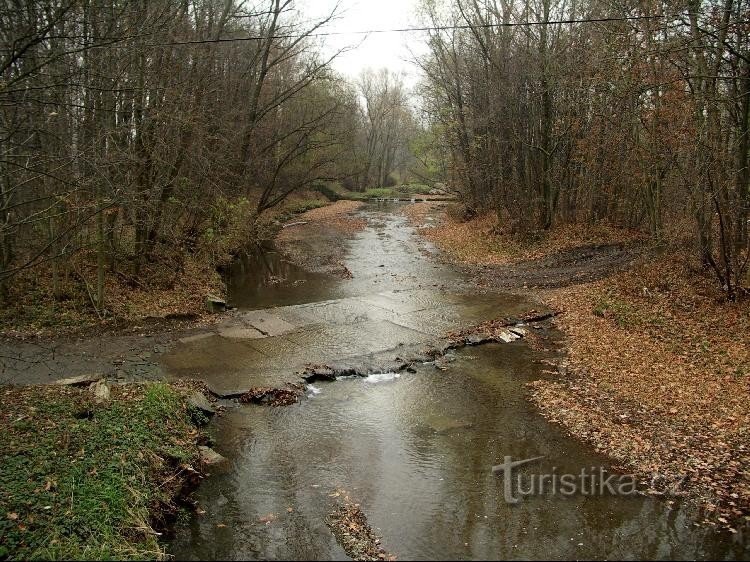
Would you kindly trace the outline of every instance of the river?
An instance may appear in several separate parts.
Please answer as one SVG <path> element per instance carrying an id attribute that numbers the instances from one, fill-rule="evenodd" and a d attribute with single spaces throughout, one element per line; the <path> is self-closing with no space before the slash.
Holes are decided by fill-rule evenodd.
<path id="1" fill-rule="evenodd" d="M 526 383 L 544 376 L 542 360 L 559 356 L 561 335 L 544 329 L 551 351 L 535 351 L 522 340 L 469 347 L 448 354 L 442 361 L 418 363 L 414 372 L 377 370 L 378 360 L 418 348 L 448 330 L 498 316 L 512 316 L 534 306 L 518 296 L 465 292 L 461 272 L 434 260 L 434 249 L 423 242 L 393 205 L 369 205 L 362 213 L 369 225 L 348 242 L 346 264 L 353 278 L 340 280 L 309 273 L 284 261 L 272 248 L 239 260 L 230 273 L 230 302 L 239 308 L 235 322 L 203 337 L 186 339 L 165 356 L 162 363 L 170 375 L 202 378 L 222 394 L 258 384 L 278 384 L 294 378 L 294 369 L 307 362 L 365 363 L 372 375 L 308 384 L 303 401 L 289 407 L 241 406 L 227 399 L 227 412 L 211 424 L 216 450 L 229 459 L 226 465 L 207 478 L 194 495 L 204 512 L 179 525 L 168 549 L 177 559 L 349 559 L 324 522 L 332 504 L 345 493 L 359 503 L 386 550 L 401 559 L 634 559 L 740 559 L 749 555 L 740 539 L 695 526 L 689 508 L 657 498 L 634 495 L 540 493 L 509 504 L 503 478 L 490 470 L 508 455 L 515 460 L 543 457 L 523 467 L 523 474 L 573 474 L 607 468 L 609 462 L 543 419 L 528 402 Z"/>

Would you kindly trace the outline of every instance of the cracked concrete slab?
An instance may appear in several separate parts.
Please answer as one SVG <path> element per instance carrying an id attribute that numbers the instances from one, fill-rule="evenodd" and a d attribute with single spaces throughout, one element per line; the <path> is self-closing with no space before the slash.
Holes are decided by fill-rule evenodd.
<path id="1" fill-rule="evenodd" d="M 277 336 L 292 331 L 298 327 L 274 314 L 272 309 L 268 310 L 258 310 L 243 312 L 237 315 L 237 319 L 244 324 L 259 331 L 264 335 L 269 336 Z"/>

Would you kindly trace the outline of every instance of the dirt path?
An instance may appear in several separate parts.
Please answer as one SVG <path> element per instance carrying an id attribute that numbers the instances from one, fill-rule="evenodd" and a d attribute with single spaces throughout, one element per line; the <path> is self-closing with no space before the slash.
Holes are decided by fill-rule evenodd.
<path id="1" fill-rule="evenodd" d="M 606 242 L 576 243 L 572 240 L 567 241 L 554 251 L 542 248 L 535 252 L 542 257 L 522 257 L 530 253 L 528 248 L 497 247 L 492 225 L 483 220 L 476 223 L 457 223 L 446 218 L 447 206 L 442 203 L 430 203 L 424 202 L 404 207 L 401 211 L 424 238 L 443 250 L 438 256 L 439 260 L 452 264 L 460 264 L 466 279 L 480 288 L 496 290 L 516 290 L 557 288 L 595 281 L 631 266 L 642 253 L 642 247 L 636 239 L 616 243 Z"/>
<path id="2" fill-rule="evenodd" d="M 521 262 L 516 264 L 504 266 L 467 266 L 475 275 L 475 282 L 480 286 L 501 289 L 535 289 L 563 287 L 598 280 L 630 266 L 640 256 L 640 249 L 637 245 L 615 244 L 602 244 L 581 247 L 561 252 L 549 257 Z"/>

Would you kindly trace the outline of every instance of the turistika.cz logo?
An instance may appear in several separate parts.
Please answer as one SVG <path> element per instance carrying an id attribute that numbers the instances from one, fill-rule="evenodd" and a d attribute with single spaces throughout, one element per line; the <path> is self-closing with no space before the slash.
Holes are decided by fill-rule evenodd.
<path id="1" fill-rule="evenodd" d="M 519 503 L 522 498 L 529 496 L 552 496 L 559 495 L 568 497 L 577 495 L 594 496 L 631 496 L 637 494 L 637 479 L 632 475 L 611 474 L 601 467 L 582 468 L 578 474 L 566 473 L 558 473 L 556 466 L 548 473 L 533 474 L 519 468 L 544 458 L 540 457 L 513 461 L 511 456 L 505 456 L 503 463 L 492 467 L 492 473 L 503 477 L 504 498 L 507 503 L 514 504 Z"/>

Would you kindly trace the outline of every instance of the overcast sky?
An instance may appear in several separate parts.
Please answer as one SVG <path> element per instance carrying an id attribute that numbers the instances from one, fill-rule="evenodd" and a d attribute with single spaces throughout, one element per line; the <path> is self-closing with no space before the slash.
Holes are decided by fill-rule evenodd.
<path id="1" fill-rule="evenodd" d="M 410 51 L 422 55 L 425 49 L 424 42 L 425 34 L 417 32 L 409 33 L 385 33 L 371 34 L 367 36 L 350 34 L 326 37 L 327 50 L 332 53 L 341 48 L 349 46 L 356 46 L 353 50 L 341 55 L 334 64 L 335 69 L 351 78 L 356 78 L 363 69 L 368 67 L 375 68 L 385 67 L 406 73 L 407 84 L 413 85 L 419 75 L 416 68 L 407 61 L 411 58 Z M 325 31 L 340 32 L 411 27 L 419 24 L 416 15 L 416 7 L 419 0 L 341 0 L 340 18 L 325 27 Z M 304 12 L 312 17 L 318 17 L 330 12 L 337 2 L 336 0 L 303 0 Z"/>

